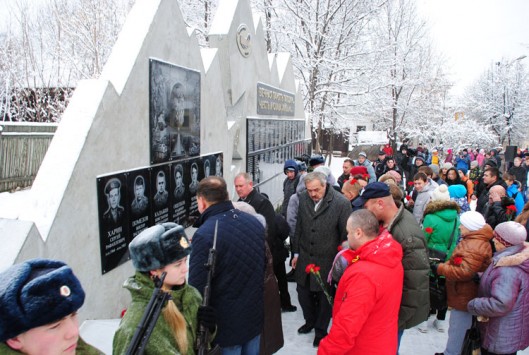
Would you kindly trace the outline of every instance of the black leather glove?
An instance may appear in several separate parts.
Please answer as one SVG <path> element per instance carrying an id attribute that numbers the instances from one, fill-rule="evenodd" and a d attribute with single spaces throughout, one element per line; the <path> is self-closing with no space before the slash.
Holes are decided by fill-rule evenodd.
<path id="1" fill-rule="evenodd" d="M 437 270 L 439 265 L 439 263 L 435 262 L 431 262 L 430 264 L 430 268 L 432 272 L 435 276 L 438 276 Z"/>
<path id="2" fill-rule="evenodd" d="M 197 315 L 197 319 L 199 324 L 202 325 L 207 328 L 210 332 L 214 332 L 215 329 L 217 324 L 216 319 L 216 312 L 214 308 L 210 306 L 201 306 L 198 308 Z"/>

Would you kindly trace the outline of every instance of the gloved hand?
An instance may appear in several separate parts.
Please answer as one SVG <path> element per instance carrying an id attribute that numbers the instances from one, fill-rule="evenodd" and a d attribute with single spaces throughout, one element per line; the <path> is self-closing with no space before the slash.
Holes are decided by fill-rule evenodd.
<path id="1" fill-rule="evenodd" d="M 431 262 L 430 264 L 430 268 L 432 272 L 435 276 L 439 276 L 438 275 L 437 271 L 439 264 L 438 262 Z"/>
<path id="2" fill-rule="evenodd" d="M 214 308 L 210 306 L 201 306 L 198 308 L 197 315 L 197 319 L 199 324 L 204 326 L 205 327 L 212 333 L 215 329 L 217 324 L 216 323 L 216 312 Z"/>

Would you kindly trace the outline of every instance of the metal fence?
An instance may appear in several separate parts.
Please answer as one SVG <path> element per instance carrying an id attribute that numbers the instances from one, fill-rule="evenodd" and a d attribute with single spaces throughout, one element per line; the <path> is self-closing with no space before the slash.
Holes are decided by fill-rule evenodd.
<path id="1" fill-rule="evenodd" d="M 8 122 L 0 122 L 0 192 L 10 191 L 31 186 L 34 180 L 51 141 L 57 128 L 58 124 L 54 123 L 30 123 Z"/>

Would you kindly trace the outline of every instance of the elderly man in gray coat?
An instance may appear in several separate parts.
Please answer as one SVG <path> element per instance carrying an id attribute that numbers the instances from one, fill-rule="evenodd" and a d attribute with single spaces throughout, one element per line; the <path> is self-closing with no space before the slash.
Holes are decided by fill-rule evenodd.
<path id="1" fill-rule="evenodd" d="M 315 328 L 315 336 L 313 344 L 316 348 L 327 333 L 327 329 L 332 315 L 332 306 L 327 299 L 321 287 L 313 274 L 306 272 L 307 265 L 314 264 L 320 267 L 320 274 L 325 278 L 330 270 L 339 245 L 347 239 L 346 222 L 352 211 L 351 203 L 342 195 L 326 183 L 326 175 L 320 172 L 314 172 L 306 175 L 304 181 L 307 190 L 299 193 L 299 205 L 296 229 L 293 241 L 293 247 L 294 257 L 292 261 L 292 267 L 296 269 L 295 274 L 298 296 L 306 323 L 298 329 L 298 333 L 305 334 Z"/>

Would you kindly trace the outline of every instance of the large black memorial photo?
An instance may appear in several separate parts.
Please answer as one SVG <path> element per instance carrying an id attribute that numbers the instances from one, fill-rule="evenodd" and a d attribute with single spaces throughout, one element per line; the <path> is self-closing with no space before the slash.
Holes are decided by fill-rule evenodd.
<path id="1" fill-rule="evenodd" d="M 149 64 L 150 81 L 149 96 L 150 110 L 149 114 L 150 120 L 150 130 L 151 164 L 180 160 L 189 157 L 200 155 L 200 72 L 150 58 Z"/>

